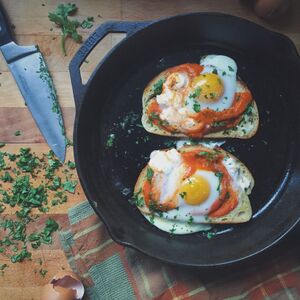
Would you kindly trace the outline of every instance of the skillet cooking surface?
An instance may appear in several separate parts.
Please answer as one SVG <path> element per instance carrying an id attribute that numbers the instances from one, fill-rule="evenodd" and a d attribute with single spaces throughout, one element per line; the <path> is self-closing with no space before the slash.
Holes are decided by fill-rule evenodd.
<path id="1" fill-rule="evenodd" d="M 116 241 L 133 247 L 161 260 L 177 264 L 195 266 L 212 266 L 232 263 L 253 255 L 272 245 L 290 230 L 298 221 L 300 213 L 300 202 L 296 200 L 300 190 L 298 171 L 299 167 L 298 157 L 299 145 L 299 113 L 300 90 L 296 79 L 299 75 L 299 60 L 289 40 L 242 19 L 216 14 L 194 14 L 172 18 L 155 23 L 136 33 L 119 44 L 96 71 L 89 83 L 81 106 L 77 113 L 75 129 L 75 156 L 81 182 L 88 197 L 97 212 L 106 224 L 112 236 Z M 253 138 L 247 140 L 233 139 L 224 139 L 225 143 L 222 147 L 236 156 L 249 168 L 255 178 L 255 186 L 250 197 L 254 215 L 249 223 L 235 225 L 218 225 L 213 227 L 214 236 L 209 240 L 203 232 L 182 236 L 176 235 L 172 236 L 158 229 L 144 219 L 137 209 L 128 202 L 138 175 L 147 162 L 151 151 L 170 147 L 176 139 L 149 134 L 141 127 L 142 101 L 143 89 L 151 79 L 166 68 L 187 62 L 199 63 L 200 57 L 209 54 L 222 54 L 232 57 L 238 65 L 238 74 L 250 89 L 258 105 L 260 120 L 258 132 Z"/>

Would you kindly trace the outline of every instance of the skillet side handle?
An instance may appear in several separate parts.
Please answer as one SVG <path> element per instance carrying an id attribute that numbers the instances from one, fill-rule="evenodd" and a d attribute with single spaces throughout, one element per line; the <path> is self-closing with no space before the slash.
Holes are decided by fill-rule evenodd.
<path id="1" fill-rule="evenodd" d="M 150 24 L 150 22 L 138 22 L 116 21 L 110 21 L 104 23 L 97 28 L 84 43 L 79 49 L 75 55 L 70 62 L 69 69 L 74 97 L 75 102 L 76 110 L 78 110 L 82 102 L 84 94 L 86 89 L 86 85 L 82 83 L 80 68 L 85 59 L 98 43 L 102 41 L 107 34 L 112 33 L 126 33 L 126 37 L 128 37 L 141 29 L 142 29 Z"/>
<path id="2" fill-rule="evenodd" d="M 10 27 L 10 23 L 7 16 L 3 6 L 2 5 L 0 1 L 0 46 L 4 45 L 12 41 L 13 41 L 12 35 Z"/>

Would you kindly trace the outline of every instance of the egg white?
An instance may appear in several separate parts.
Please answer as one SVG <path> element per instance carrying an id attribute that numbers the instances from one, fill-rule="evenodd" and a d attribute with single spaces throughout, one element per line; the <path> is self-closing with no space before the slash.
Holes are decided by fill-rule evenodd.
<path id="1" fill-rule="evenodd" d="M 211 229 L 212 228 L 210 224 L 194 223 L 188 223 L 184 221 L 179 221 L 175 219 L 169 219 L 166 217 L 161 217 L 154 215 L 155 216 L 145 215 L 144 216 L 148 221 L 161 230 L 169 233 L 176 234 L 189 234 L 202 231 L 207 231 Z"/>
<path id="2" fill-rule="evenodd" d="M 200 63 L 204 68 L 200 75 L 216 72 L 222 81 L 224 88 L 224 92 L 222 96 L 217 101 L 209 102 L 204 102 L 200 100 L 191 98 L 188 94 L 185 100 L 186 107 L 188 108 L 190 114 L 194 114 L 194 107 L 195 103 L 200 104 L 201 110 L 210 109 L 216 111 L 222 111 L 231 107 L 234 100 L 235 95 L 237 87 L 236 78 L 236 73 L 237 67 L 235 63 L 231 58 L 224 56 L 218 56 L 210 55 L 205 57 Z"/>
<path id="3" fill-rule="evenodd" d="M 206 55 L 208 56 L 203 56 L 200 61 L 200 65 L 205 66 L 214 66 L 225 72 L 229 74 L 236 74 L 237 72 L 237 65 L 233 59 L 227 56 L 221 55 Z"/>

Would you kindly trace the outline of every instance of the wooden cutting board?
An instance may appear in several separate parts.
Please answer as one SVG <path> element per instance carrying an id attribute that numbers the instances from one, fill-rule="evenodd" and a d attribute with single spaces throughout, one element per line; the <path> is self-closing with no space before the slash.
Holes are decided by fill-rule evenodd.
<path id="1" fill-rule="evenodd" d="M 293 1 L 293 8 L 283 19 L 268 23 L 255 16 L 247 1 L 229 0 L 151 0 L 74 0 L 79 9 L 76 17 L 81 20 L 89 16 L 94 16 L 95 24 L 92 29 L 81 30 L 84 40 L 100 24 L 108 20 L 148 20 L 183 13 L 202 11 L 213 11 L 227 13 L 243 17 L 285 34 L 291 38 L 300 53 L 300 4 L 298 0 Z M 80 46 L 71 40 L 66 41 L 67 56 L 63 56 L 60 47 L 60 30 L 50 23 L 47 16 L 49 11 L 53 11 L 60 1 L 54 0 L 41 1 L 37 0 L 2 0 L 3 4 L 13 25 L 13 31 L 18 43 L 24 45 L 38 44 L 44 55 L 53 78 L 63 112 L 68 137 L 72 139 L 72 129 L 75 112 L 73 99 L 68 70 L 70 60 Z M 43 247 L 33 252 L 33 261 L 14 264 L 9 263 L 5 257 L 0 255 L 0 264 L 5 263 L 10 264 L 2 277 L 0 274 L 0 299 L 39 299 L 40 287 L 49 281 L 52 276 L 63 268 L 69 271 L 70 267 L 60 246 L 58 236 L 55 234 L 54 243 L 49 247 Z M 37 153 L 47 152 L 48 148 L 43 138 L 36 127 L 4 60 L 0 56 L 0 141 L 8 143 L 6 150 L 11 151 L 16 151 L 23 146 L 31 147 Z M 87 79 L 99 61 L 109 49 L 123 38 L 123 34 L 113 34 L 106 37 L 90 56 L 81 69 L 83 80 Z M 80 186 L 77 193 L 71 197 L 67 203 L 49 211 L 48 216 L 54 216 L 62 225 L 65 221 L 68 208 L 84 199 L 84 194 Z M 40 268 L 39 257 L 42 261 L 42 268 L 49 270 L 44 278 L 32 270 Z M 23 133 L 19 136 L 13 135 L 18 129 Z M 68 149 L 68 158 L 72 158 L 72 149 Z M 6 210 L 5 214 L 11 214 L 13 211 Z"/>

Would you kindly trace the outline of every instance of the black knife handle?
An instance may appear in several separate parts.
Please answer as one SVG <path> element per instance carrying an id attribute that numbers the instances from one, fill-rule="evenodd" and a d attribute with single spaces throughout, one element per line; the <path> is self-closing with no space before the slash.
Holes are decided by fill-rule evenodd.
<path id="1" fill-rule="evenodd" d="M 110 21 L 102 24 L 95 30 L 79 49 L 75 55 L 70 62 L 69 69 L 74 97 L 76 108 L 78 110 L 80 106 L 89 81 L 83 85 L 80 72 L 80 67 L 86 58 L 89 54 L 94 48 L 107 34 L 112 33 L 126 33 L 126 37 L 127 37 L 150 24 L 150 22 L 137 22 L 115 21 Z"/>
<path id="2" fill-rule="evenodd" d="M 3 6 L 0 1 L 0 46 L 1 46 L 10 42 L 13 40 L 9 21 Z"/>

